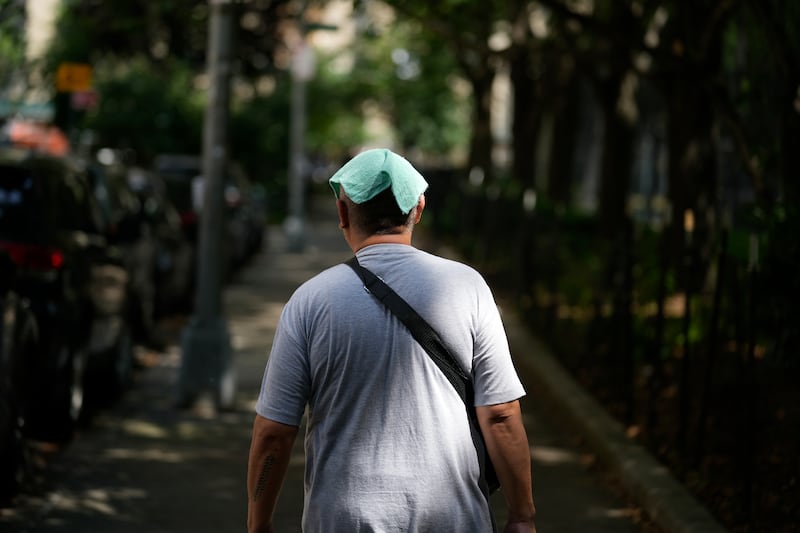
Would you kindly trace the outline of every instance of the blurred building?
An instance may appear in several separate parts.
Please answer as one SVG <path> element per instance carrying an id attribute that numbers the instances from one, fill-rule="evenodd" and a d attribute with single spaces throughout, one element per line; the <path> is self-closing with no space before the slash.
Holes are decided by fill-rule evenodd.
<path id="1" fill-rule="evenodd" d="M 26 14 L 27 18 L 26 31 L 26 57 L 29 61 L 41 57 L 50 41 L 53 35 L 55 23 L 55 19 L 62 0 L 26 0 Z"/>

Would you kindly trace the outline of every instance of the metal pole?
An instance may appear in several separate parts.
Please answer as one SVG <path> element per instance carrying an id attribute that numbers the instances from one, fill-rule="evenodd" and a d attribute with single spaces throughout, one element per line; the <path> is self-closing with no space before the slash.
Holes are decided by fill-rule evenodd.
<path id="1" fill-rule="evenodd" d="M 302 252 L 305 246 L 306 234 L 305 208 L 304 204 L 306 159 L 305 148 L 306 126 L 306 94 L 308 81 L 313 77 L 314 65 L 314 55 L 313 51 L 306 41 L 306 26 L 304 22 L 301 29 L 302 39 L 293 54 L 291 71 L 292 81 L 292 92 L 290 104 L 290 119 L 289 190 L 289 215 L 285 224 L 285 229 L 289 250 L 293 252 Z"/>
<path id="2" fill-rule="evenodd" d="M 289 250 L 295 252 L 302 252 L 305 245 L 304 180 L 305 156 L 306 97 L 306 79 L 302 76 L 298 76 L 293 69 L 290 115 L 291 115 L 290 126 L 289 197 L 289 217 L 286 222 L 285 228 Z"/>
<path id="3" fill-rule="evenodd" d="M 179 384 L 178 401 L 182 407 L 192 407 L 203 401 L 210 400 L 213 407 L 229 407 L 233 401 L 235 382 L 231 357 L 230 338 L 222 312 L 221 298 L 223 266 L 222 231 L 224 224 L 224 177 L 227 160 L 227 129 L 232 51 L 232 0 L 209 0 L 209 28 L 207 65 L 209 78 L 209 91 L 204 123 L 203 152 L 203 169 L 204 193 L 200 232 L 198 262 L 198 277 L 195 313 L 182 336 L 182 363 Z"/>

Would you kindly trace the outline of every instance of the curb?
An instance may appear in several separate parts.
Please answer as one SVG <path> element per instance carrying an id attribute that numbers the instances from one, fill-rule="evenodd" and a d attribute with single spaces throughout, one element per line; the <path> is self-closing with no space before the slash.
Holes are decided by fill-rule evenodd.
<path id="1" fill-rule="evenodd" d="M 642 447 L 627 437 L 621 424 L 611 417 L 567 372 L 541 342 L 528 332 L 514 312 L 504 312 L 502 316 L 504 321 L 512 354 L 524 354 L 524 357 L 515 357 L 515 363 L 525 367 L 535 376 L 537 393 L 544 396 L 560 409 L 561 418 L 588 442 L 589 447 L 597 453 L 602 463 L 612 470 L 618 477 L 631 498 L 640 505 L 654 522 L 668 533 L 722 533 L 728 531 L 672 475 L 667 468 L 660 463 Z"/>

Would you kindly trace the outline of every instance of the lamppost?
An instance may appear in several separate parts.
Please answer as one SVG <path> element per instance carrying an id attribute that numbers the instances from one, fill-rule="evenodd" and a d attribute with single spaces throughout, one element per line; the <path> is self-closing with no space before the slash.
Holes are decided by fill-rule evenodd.
<path id="1" fill-rule="evenodd" d="M 319 23 L 300 22 L 300 41 L 293 53 L 291 66 L 292 88 L 290 107 L 290 144 L 288 185 L 289 201 L 289 215 L 284 224 L 289 251 L 302 252 L 305 246 L 306 236 L 306 222 L 304 201 L 305 195 L 305 180 L 307 173 L 307 162 L 305 150 L 307 104 L 306 103 L 306 90 L 308 82 L 313 78 L 315 71 L 315 57 L 313 48 L 308 44 L 306 37 L 311 31 L 322 30 L 337 30 L 339 26 Z"/>
<path id="2" fill-rule="evenodd" d="M 191 407 L 210 396 L 213 407 L 229 408 L 233 401 L 235 382 L 231 357 L 230 338 L 221 307 L 222 271 L 222 230 L 224 226 L 223 181 L 227 160 L 227 128 L 232 56 L 232 0 L 210 0 L 208 57 L 209 91 L 204 123 L 203 140 L 203 206 L 200 224 L 200 246 L 197 264 L 198 272 L 195 312 L 181 338 L 182 360 L 179 382 L 178 401 L 182 407 Z"/>
<path id="3" fill-rule="evenodd" d="M 306 241 L 304 197 L 305 191 L 305 178 L 307 164 L 305 150 L 306 106 L 306 86 L 313 76 L 315 67 L 315 59 L 313 50 L 306 42 L 304 28 L 302 40 L 293 55 L 291 68 L 292 84 L 292 90 L 290 106 L 290 146 L 288 191 L 289 195 L 289 214 L 284 226 L 289 250 L 295 252 L 302 252 Z"/>

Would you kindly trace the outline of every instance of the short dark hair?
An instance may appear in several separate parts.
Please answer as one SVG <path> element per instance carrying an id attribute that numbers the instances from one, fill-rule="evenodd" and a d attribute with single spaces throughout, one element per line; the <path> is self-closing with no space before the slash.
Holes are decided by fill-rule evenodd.
<path id="1" fill-rule="evenodd" d="M 369 200 L 361 204 L 356 204 L 348 198 L 345 198 L 351 208 L 350 223 L 368 235 L 397 233 L 412 225 L 417 208 L 416 206 L 407 214 L 402 213 L 390 187 Z"/>

